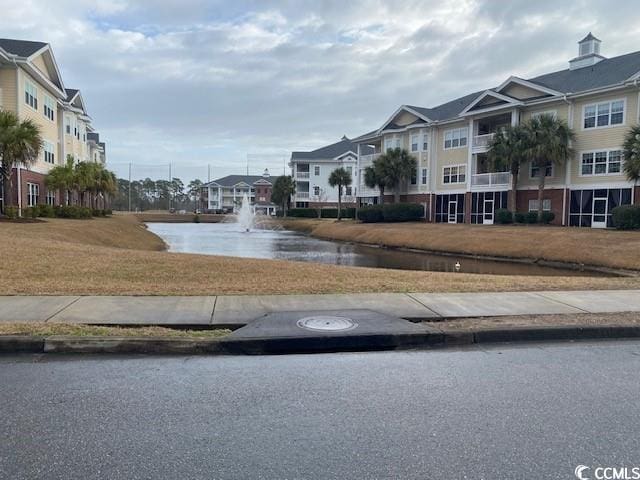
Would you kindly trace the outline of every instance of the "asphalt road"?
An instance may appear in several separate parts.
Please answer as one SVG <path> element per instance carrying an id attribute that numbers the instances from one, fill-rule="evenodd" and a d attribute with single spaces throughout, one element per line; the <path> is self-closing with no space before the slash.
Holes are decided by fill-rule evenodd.
<path id="1" fill-rule="evenodd" d="M 574 478 L 575 466 L 640 466 L 640 342 L 622 341 L 421 352 L 307 355 L 260 357 L 80 357 L 42 356 L 0 357 L 0 479 L 306 479 L 407 478 L 430 479 Z"/>

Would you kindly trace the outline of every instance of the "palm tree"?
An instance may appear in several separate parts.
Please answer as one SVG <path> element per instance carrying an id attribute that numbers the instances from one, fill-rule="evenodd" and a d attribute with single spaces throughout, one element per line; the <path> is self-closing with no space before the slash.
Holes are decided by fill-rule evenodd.
<path id="1" fill-rule="evenodd" d="M 94 189 L 94 165 L 86 162 L 80 162 L 75 165 L 74 172 L 74 185 L 80 197 L 80 206 L 86 206 L 86 194 Z"/>
<path id="2" fill-rule="evenodd" d="M 509 199 L 509 208 L 515 221 L 517 206 L 517 186 L 518 178 L 521 166 L 526 160 L 524 153 L 524 144 L 526 137 L 526 132 L 521 126 L 509 126 L 496 133 L 490 145 L 488 153 L 488 159 L 490 163 L 497 172 L 506 169 L 511 172 L 511 195 Z"/>
<path id="3" fill-rule="evenodd" d="M 566 122 L 551 115 L 544 114 L 529 120 L 523 126 L 525 137 L 523 144 L 523 154 L 538 170 L 538 222 L 542 222 L 543 206 L 543 199 L 545 183 L 546 169 L 549 164 L 562 165 L 574 154 L 570 144 L 576 136 Z"/>
<path id="4" fill-rule="evenodd" d="M 625 137 L 623 147 L 624 165 L 623 170 L 628 179 L 634 182 L 635 186 L 640 179 L 640 124 L 631 128 Z"/>
<path id="5" fill-rule="evenodd" d="M 394 189 L 394 202 L 399 204 L 400 198 L 400 187 L 408 182 L 411 177 L 417 170 L 417 161 L 406 149 L 395 148 L 381 155 L 377 160 L 380 164 L 380 168 L 386 186 Z"/>
<path id="6" fill-rule="evenodd" d="M 63 191 L 66 197 L 64 203 L 70 206 L 72 194 L 71 190 L 72 190 L 74 183 L 74 159 L 69 154 L 65 165 L 57 165 L 51 168 L 45 178 L 45 183 L 50 190 L 56 190 Z"/>
<path id="7" fill-rule="evenodd" d="M 96 176 L 95 181 L 95 188 L 96 196 L 100 196 L 103 198 L 102 209 L 106 208 L 107 199 L 110 195 L 116 192 L 117 188 L 117 182 L 115 174 L 107 169 L 101 164 L 95 164 L 94 171 Z"/>
<path id="8" fill-rule="evenodd" d="M 338 207 L 337 220 L 340 221 L 341 219 L 341 203 L 342 193 L 343 187 L 351 185 L 352 181 L 351 173 L 344 168 L 340 167 L 334 170 L 333 170 L 328 179 L 328 182 L 331 187 L 337 187 L 338 191 Z"/>
<path id="9" fill-rule="evenodd" d="M 291 176 L 279 176 L 273 184 L 271 198 L 274 203 L 282 206 L 284 216 L 286 216 L 287 210 L 290 208 L 291 196 L 295 194 L 296 188 L 295 182 Z"/>
<path id="10" fill-rule="evenodd" d="M 377 158 L 371 166 L 366 166 L 364 173 L 364 181 L 367 187 L 372 188 L 378 188 L 380 193 L 379 200 L 380 204 L 384 204 L 384 192 L 386 187 L 384 174 L 382 162 L 379 162 Z"/>
<path id="11" fill-rule="evenodd" d="M 28 167 L 37 161 L 43 142 L 39 126 L 30 119 L 20 121 L 18 117 L 15 113 L 3 110 L 0 110 L 0 172 L 4 189 L 4 205 L 10 205 L 13 201 L 13 197 L 12 186 L 10 180 L 12 169 L 21 166 Z"/>

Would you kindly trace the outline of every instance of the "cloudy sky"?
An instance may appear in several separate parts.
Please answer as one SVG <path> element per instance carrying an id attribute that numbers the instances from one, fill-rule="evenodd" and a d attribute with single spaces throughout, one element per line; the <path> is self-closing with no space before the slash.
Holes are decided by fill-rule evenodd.
<path id="1" fill-rule="evenodd" d="M 640 11 L 637 0 L 622 1 L 556 0 L 357 1 L 285 0 L 279 1 L 147 0 L 0 0 L 0 36 L 51 42 L 67 87 L 80 88 L 95 126 L 107 142 L 109 166 L 124 176 L 128 162 L 134 162 L 134 176 L 165 176 L 169 162 L 177 176 L 206 179 L 209 164 L 212 178 L 245 171 L 249 153 L 251 173 L 260 173 L 265 166 L 278 173 L 291 150 L 313 149 L 338 140 L 344 134 L 353 137 L 376 128 L 402 103 L 433 106 L 460 95 L 499 84 L 511 74 L 526 77 L 565 68 L 577 51 L 576 42 L 590 30 L 603 41 L 602 54 L 612 56 L 640 49 Z"/>

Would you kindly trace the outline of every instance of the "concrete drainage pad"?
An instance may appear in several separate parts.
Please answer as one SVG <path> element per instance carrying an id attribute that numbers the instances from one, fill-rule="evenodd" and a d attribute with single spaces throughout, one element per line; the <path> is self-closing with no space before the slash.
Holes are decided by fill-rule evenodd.
<path id="1" fill-rule="evenodd" d="M 413 342 L 423 345 L 427 337 L 434 336 L 435 331 L 423 325 L 369 310 L 330 310 L 322 311 L 282 312 L 266 314 L 232 333 L 225 342 L 233 346 L 237 353 L 309 353 L 327 351 L 377 350 L 410 346 Z"/>

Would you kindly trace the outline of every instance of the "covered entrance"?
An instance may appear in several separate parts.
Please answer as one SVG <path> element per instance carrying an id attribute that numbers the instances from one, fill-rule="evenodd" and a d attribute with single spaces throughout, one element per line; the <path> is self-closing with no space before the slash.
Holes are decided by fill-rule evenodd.
<path id="1" fill-rule="evenodd" d="M 472 192 L 471 219 L 471 224 L 477 224 L 492 225 L 495 221 L 495 212 L 499 209 L 507 209 L 508 191 L 499 191 L 497 192 Z"/>
<path id="2" fill-rule="evenodd" d="M 448 223 L 452 224 L 459 223 L 464 223 L 464 217 L 465 193 L 458 193 L 456 194 L 446 194 L 436 195 L 436 200 L 435 221 L 439 223 Z"/>
<path id="3" fill-rule="evenodd" d="M 620 205 L 630 205 L 632 197 L 632 188 L 610 188 L 608 189 L 599 189 L 575 190 L 571 191 L 569 226 L 579 226 L 597 228 L 608 228 L 613 227 L 611 213 L 614 208 Z"/>

